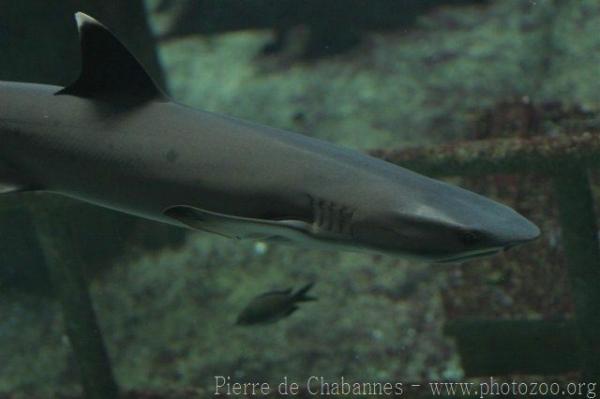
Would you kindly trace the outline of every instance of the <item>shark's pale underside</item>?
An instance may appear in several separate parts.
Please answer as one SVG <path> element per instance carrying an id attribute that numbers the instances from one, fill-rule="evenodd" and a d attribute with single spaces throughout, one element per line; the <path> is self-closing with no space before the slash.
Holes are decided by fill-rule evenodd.
<path id="1" fill-rule="evenodd" d="M 428 178 L 370 156 L 305 136 L 187 107 L 173 102 L 160 91 L 137 60 L 105 27 L 89 16 L 77 13 L 82 52 L 82 72 L 77 81 L 66 88 L 30 83 L 0 82 L 0 189 L 5 192 L 25 190 L 45 190 L 158 221 L 233 237 L 287 242 L 326 248 L 337 248 L 416 257 L 438 262 L 456 261 L 490 254 L 539 236 L 538 228 L 510 208 L 466 190 Z"/>

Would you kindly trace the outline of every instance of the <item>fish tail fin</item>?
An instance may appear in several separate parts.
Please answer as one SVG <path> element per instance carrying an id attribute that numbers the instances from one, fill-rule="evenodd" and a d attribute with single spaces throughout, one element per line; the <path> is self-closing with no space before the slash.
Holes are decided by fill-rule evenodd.
<path id="1" fill-rule="evenodd" d="M 298 290 L 294 295 L 294 300 L 295 302 L 299 302 L 316 301 L 317 299 L 318 298 L 306 295 L 309 290 L 313 287 L 315 283 L 314 282 L 310 282 L 303 287 Z"/>

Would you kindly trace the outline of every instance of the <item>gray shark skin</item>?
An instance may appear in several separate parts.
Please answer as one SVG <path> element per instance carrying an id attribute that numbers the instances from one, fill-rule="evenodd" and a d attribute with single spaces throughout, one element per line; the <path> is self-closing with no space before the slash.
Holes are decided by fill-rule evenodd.
<path id="1" fill-rule="evenodd" d="M 85 14 L 77 13 L 82 51 L 82 71 L 78 80 L 67 88 L 29 83 L 0 82 L 0 191 L 41 190 L 56 193 L 153 220 L 241 239 L 256 239 L 318 247 L 407 256 L 435 262 L 458 261 L 491 254 L 537 237 L 540 232 L 536 226 L 510 208 L 466 190 L 422 176 L 387 162 L 313 138 L 183 106 L 168 99 L 154 84 L 141 65 L 103 25 Z"/>

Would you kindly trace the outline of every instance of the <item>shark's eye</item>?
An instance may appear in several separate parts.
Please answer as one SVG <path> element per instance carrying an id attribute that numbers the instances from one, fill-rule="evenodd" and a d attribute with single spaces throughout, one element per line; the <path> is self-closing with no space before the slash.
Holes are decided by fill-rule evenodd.
<path id="1" fill-rule="evenodd" d="M 460 239 L 462 243 L 466 246 L 470 246 L 474 245 L 479 242 L 481 238 L 479 234 L 474 231 L 468 230 L 460 233 Z"/>

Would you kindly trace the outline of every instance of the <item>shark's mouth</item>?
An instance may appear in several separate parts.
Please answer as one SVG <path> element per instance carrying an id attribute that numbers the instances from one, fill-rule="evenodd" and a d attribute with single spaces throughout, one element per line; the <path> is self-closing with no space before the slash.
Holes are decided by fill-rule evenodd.
<path id="1" fill-rule="evenodd" d="M 475 258 L 488 256 L 493 255 L 501 251 L 504 248 L 488 248 L 488 249 L 472 252 L 465 254 L 458 255 L 440 259 L 433 262 L 436 263 L 444 263 L 463 262 L 463 261 Z"/>

